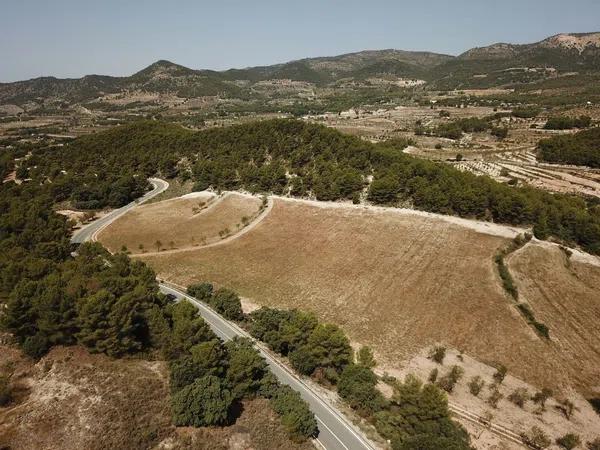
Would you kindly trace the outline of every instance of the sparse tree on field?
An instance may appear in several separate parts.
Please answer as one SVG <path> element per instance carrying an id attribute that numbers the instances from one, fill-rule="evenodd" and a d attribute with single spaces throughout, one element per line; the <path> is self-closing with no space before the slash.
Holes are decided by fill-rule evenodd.
<path id="1" fill-rule="evenodd" d="M 557 445 L 566 450 L 571 450 L 580 445 L 581 444 L 581 440 L 580 436 L 573 433 L 569 433 L 557 439 L 556 440 Z"/>
<path id="2" fill-rule="evenodd" d="M 155 242 L 155 246 L 156 246 L 158 252 L 160 252 L 163 244 L 162 243 L 160 240 L 156 240 Z"/>
<path id="3" fill-rule="evenodd" d="M 513 403 L 521 408 L 523 408 L 525 404 L 529 397 L 529 394 L 526 388 L 516 388 L 508 397 L 508 399 Z"/>
<path id="4" fill-rule="evenodd" d="M 552 390 L 547 388 L 543 388 L 542 390 L 538 392 L 532 397 L 532 401 L 536 404 L 540 405 L 541 410 L 544 411 L 546 402 L 553 394 Z"/>
<path id="5" fill-rule="evenodd" d="M 139 251 L 142 252 L 144 251 L 144 246 L 141 242 L 138 246 Z"/>
<path id="6" fill-rule="evenodd" d="M 485 384 L 485 383 L 481 377 L 481 376 L 477 375 L 477 376 L 472 377 L 468 384 L 469 390 L 471 394 L 477 397 L 483 388 Z"/>
<path id="7" fill-rule="evenodd" d="M 436 346 L 430 351 L 429 358 L 438 364 L 442 365 L 446 354 L 446 348 L 442 346 Z"/>
<path id="8" fill-rule="evenodd" d="M 172 250 L 175 246 L 175 245 L 174 241 L 171 240 L 169 243 L 169 246 Z"/>
<path id="9" fill-rule="evenodd" d="M 504 397 L 504 396 L 499 390 L 496 385 L 491 388 L 491 393 L 487 400 L 487 403 L 491 406 L 496 409 L 497 408 L 499 403 Z"/>
<path id="10" fill-rule="evenodd" d="M 121 252 L 126 253 L 128 252 L 128 249 L 126 245 L 122 245 L 121 250 Z"/>

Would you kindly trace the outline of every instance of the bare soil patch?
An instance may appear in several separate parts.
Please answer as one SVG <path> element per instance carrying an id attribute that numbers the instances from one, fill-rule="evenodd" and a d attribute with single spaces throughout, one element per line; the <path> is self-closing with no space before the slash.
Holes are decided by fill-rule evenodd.
<path id="1" fill-rule="evenodd" d="M 224 245 L 187 252 L 142 257 L 165 279 L 183 285 L 198 281 L 210 281 L 233 288 L 256 304 L 298 308 L 314 311 L 321 319 L 341 325 L 353 340 L 373 347 L 380 362 L 393 365 L 414 355 L 425 345 L 441 342 L 462 350 L 484 361 L 503 363 L 513 373 L 535 385 L 570 386 L 577 367 L 566 366 L 552 344 L 542 341 L 525 322 L 501 288 L 493 262 L 497 249 L 506 245 L 509 239 L 476 231 L 435 217 L 360 208 L 336 208 L 318 207 L 305 202 L 276 199 L 271 213 L 250 232 Z"/>
<path id="2" fill-rule="evenodd" d="M 20 351 L 9 345 L 0 345 L 0 368 L 10 365 L 13 371 L 12 382 L 21 387 L 23 395 L 6 408 L 0 408 L 0 447 L 26 450 L 49 449 L 65 450 L 96 449 L 256 449 L 286 448 L 304 450 L 313 448 L 310 442 L 299 444 L 290 441 L 277 416 L 271 409 L 267 400 L 261 399 L 244 402 L 241 414 L 234 425 L 226 427 L 194 428 L 177 428 L 171 425 L 168 371 L 165 363 L 160 361 L 128 360 L 114 360 L 103 355 L 92 355 L 80 347 L 56 348 L 36 363 L 22 355 Z"/>

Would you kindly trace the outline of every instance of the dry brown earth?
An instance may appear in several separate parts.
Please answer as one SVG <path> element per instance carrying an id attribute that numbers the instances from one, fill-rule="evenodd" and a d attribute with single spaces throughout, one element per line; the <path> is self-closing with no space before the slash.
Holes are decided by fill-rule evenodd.
<path id="1" fill-rule="evenodd" d="M 588 352 L 568 358 L 559 344 L 540 339 L 524 321 L 502 289 L 493 262 L 494 253 L 509 242 L 507 238 L 489 234 L 484 226 L 468 228 L 444 219 L 398 211 L 345 207 L 319 207 L 309 203 L 276 199 L 269 215 L 248 233 L 225 244 L 183 252 L 142 257 L 165 279 L 183 285 L 204 280 L 231 287 L 257 304 L 313 310 L 321 319 L 341 325 L 354 341 L 373 347 L 382 363 L 392 366 L 412 356 L 425 346 L 438 342 L 460 349 L 482 361 L 503 363 L 517 376 L 536 386 L 550 385 L 560 390 L 575 383 L 579 388 L 591 388 L 592 375 L 597 374 L 600 366 L 595 358 L 586 360 Z M 551 312 L 532 302 L 534 311 L 543 322 Z M 598 337 L 598 330 L 590 324 L 582 336 L 591 341 Z M 588 271 L 598 274 L 599 268 L 585 266 Z M 578 315 L 568 308 L 562 315 Z M 564 363 L 577 358 L 577 365 Z M 548 320 L 553 335 L 553 322 Z"/>
<path id="2" fill-rule="evenodd" d="M 36 364 L 24 357 L 12 346 L 0 345 L 0 372 L 11 370 L 13 385 L 18 386 L 19 395 L 14 403 L 5 408 L 0 408 L 0 448 L 29 450 L 46 449 L 75 450 L 134 449 L 263 449 L 282 448 L 306 450 L 314 447 L 309 443 L 297 444 L 290 441 L 278 418 L 265 399 L 244 402 L 242 414 L 233 426 L 202 428 L 176 428 L 171 425 L 167 367 L 163 361 L 152 362 L 140 360 L 114 360 L 102 355 L 91 355 L 80 347 L 56 348 Z"/>
<path id="3" fill-rule="evenodd" d="M 219 233 L 227 229 L 231 235 L 243 227 L 242 218 L 247 217 L 249 221 L 257 214 L 261 202 L 258 198 L 229 193 L 217 198 L 208 192 L 197 195 L 143 205 L 116 220 L 110 227 L 110 232 L 104 231 L 99 234 L 99 239 L 112 251 L 120 250 L 124 244 L 133 253 L 140 253 L 140 243 L 144 252 L 156 251 L 156 240 L 162 241 L 162 250 L 173 248 L 186 248 L 218 241 L 222 237 Z"/>

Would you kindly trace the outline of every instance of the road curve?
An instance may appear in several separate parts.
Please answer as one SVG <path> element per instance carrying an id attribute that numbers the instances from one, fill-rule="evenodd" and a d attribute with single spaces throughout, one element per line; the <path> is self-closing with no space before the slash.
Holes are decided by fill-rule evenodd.
<path id="1" fill-rule="evenodd" d="M 374 445 L 365 438 L 342 414 L 284 365 L 271 355 L 263 345 L 250 337 L 247 333 L 235 324 L 225 319 L 199 300 L 189 296 L 178 287 L 159 282 L 160 290 L 164 293 L 170 294 L 179 299 L 186 299 L 199 309 L 199 313 L 216 334 L 224 340 L 230 340 L 237 336 L 251 338 L 260 352 L 267 362 L 271 370 L 281 383 L 288 385 L 298 392 L 307 403 L 315 415 L 318 424 L 319 432 L 317 441 L 327 450 L 375 450 Z M 93 239 L 96 234 L 115 220 L 137 205 L 146 201 L 167 189 L 169 185 L 166 181 L 159 179 L 149 179 L 155 188 L 139 199 L 112 212 L 98 220 L 82 228 L 72 236 L 71 243 L 79 244 Z"/>
<path id="2" fill-rule="evenodd" d="M 70 241 L 75 244 L 80 244 L 87 241 L 92 240 L 95 235 L 108 225 L 134 207 L 145 202 L 166 190 L 169 186 L 169 183 L 163 180 L 156 178 L 152 178 L 148 180 L 154 185 L 154 189 L 138 199 L 120 208 L 113 211 L 108 214 L 75 232 Z"/>

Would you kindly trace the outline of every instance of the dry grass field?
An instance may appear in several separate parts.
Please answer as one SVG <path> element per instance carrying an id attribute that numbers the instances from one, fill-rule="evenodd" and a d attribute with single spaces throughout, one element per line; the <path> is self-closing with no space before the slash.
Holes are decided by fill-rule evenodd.
<path id="1" fill-rule="evenodd" d="M 596 385 L 600 370 L 593 342 L 600 334 L 592 320 L 580 325 L 578 332 L 586 345 L 564 347 L 560 322 L 580 315 L 575 306 L 564 308 L 559 317 L 549 318 L 553 311 L 531 298 L 533 310 L 540 320 L 549 324 L 553 340 L 548 342 L 539 338 L 525 322 L 501 287 L 493 261 L 494 254 L 509 241 L 507 236 L 499 236 L 493 226 L 479 225 L 465 228 L 456 220 L 407 212 L 329 205 L 277 199 L 270 213 L 250 232 L 223 244 L 189 251 L 142 256 L 163 279 L 183 285 L 204 280 L 233 288 L 256 304 L 298 308 L 314 311 L 321 319 L 341 325 L 353 341 L 373 347 L 383 366 L 398 367 L 425 346 L 441 341 L 484 362 L 505 364 L 512 374 L 536 386 L 550 386 L 560 391 L 574 385 L 589 394 Z M 523 267 L 527 276 L 533 277 L 540 286 L 551 282 L 556 272 L 540 273 L 536 267 L 548 256 L 532 255 L 533 260 Z M 572 294 L 592 308 L 594 298 L 579 290 Z M 600 268 L 583 265 L 580 270 L 600 275 Z M 529 300 L 526 287 L 523 296 Z"/>
<path id="2" fill-rule="evenodd" d="M 242 227 L 242 218 L 247 217 L 249 222 L 258 212 L 261 201 L 257 198 L 231 193 L 218 197 L 208 193 L 199 194 L 143 205 L 120 218 L 99 234 L 99 239 L 112 251 L 120 250 L 124 244 L 133 253 L 155 252 L 157 248 L 156 241 L 162 242 L 161 250 L 179 249 L 207 244 L 218 241 L 225 235 L 224 230 L 232 234 Z"/>
<path id="3" fill-rule="evenodd" d="M 56 348 L 36 364 L 24 357 L 12 346 L 0 345 L 0 374 L 9 368 L 13 372 L 12 383 L 18 387 L 19 394 L 15 402 L 4 408 L 0 407 L 0 448 L 25 450 L 50 449 L 72 450 L 139 449 L 151 448 L 224 450 L 252 448 L 258 450 L 281 448 L 304 450 L 314 448 L 310 443 L 298 444 L 290 441 L 278 417 L 271 409 L 267 400 L 261 399 L 244 402 L 241 415 L 233 426 L 201 428 L 176 428 L 171 425 L 168 380 L 168 371 L 165 363 L 139 360 L 114 360 L 102 355 L 91 355 L 80 347 Z"/>
<path id="4" fill-rule="evenodd" d="M 585 386 L 586 395 L 600 394 L 600 286 L 600 266 L 582 263 L 574 257 L 570 258 L 556 246 L 542 242 L 536 242 L 528 245 L 511 256 L 509 260 L 509 264 L 519 289 L 521 300 L 528 302 L 536 313 L 537 319 L 549 326 L 552 339 L 551 351 L 555 354 L 557 359 L 562 359 L 564 366 L 573 368 L 572 375 L 578 386 Z"/>

